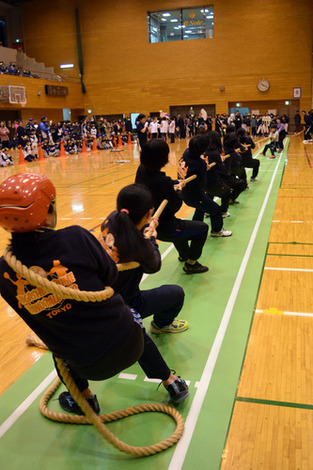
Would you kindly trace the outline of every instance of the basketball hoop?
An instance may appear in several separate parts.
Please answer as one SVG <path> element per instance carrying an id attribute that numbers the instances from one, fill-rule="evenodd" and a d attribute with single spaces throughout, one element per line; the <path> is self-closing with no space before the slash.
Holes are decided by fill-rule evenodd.
<path id="1" fill-rule="evenodd" d="M 19 104 L 23 106 L 25 106 L 27 102 L 26 93 L 26 88 L 22 86 L 9 86 L 9 103 L 12 104 Z"/>

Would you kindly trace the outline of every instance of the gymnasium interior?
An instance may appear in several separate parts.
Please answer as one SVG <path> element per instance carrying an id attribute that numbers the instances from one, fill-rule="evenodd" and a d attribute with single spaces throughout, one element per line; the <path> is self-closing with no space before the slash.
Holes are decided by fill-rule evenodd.
<path id="1" fill-rule="evenodd" d="M 171 403 L 159 380 L 148 379 L 137 363 L 106 381 L 91 381 L 91 390 L 97 395 L 103 415 L 149 403 L 173 407 L 183 419 L 183 430 L 176 441 L 150 455 L 128 453 L 111 444 L 90 422 L 85 425 L 49 419 L 40 411 L 43 396 L 56 377 L 51 353 L 26 341 L 33 332 L 0 296 L 0 461 L 4 469 L 115 470 L 150 469 L 189 470 L 196 466 L 199 470 L 308 470 L 313 469 L 313 229 L 313 144 L 304 138 L 305 126 L 302 111 L 308 114 L 313 107 L 313 12 L 311 0 L 216 1 L 206 4 L 193 0 L 117 0 L 113 2 L 72 0 L 9 0 L 0 2 L 0 70 L 0 120 L 5 122 L 13 139 L 16 122 L 40 122 L 44 116 L 48 122 L 121 121 L 130 116 L 134 132 L 125 141 L 115 140 L 111 147 L 100 149 L 91 145 L 72 152 L 25 161 L 18 146 L 9 151 L 15 165 L 0 166 L 0 183 L 19 172 L 45 174 L 55 185 L 57 196 L 57 229 L 79 224 L 98 239 L 102 222 L 116 207 L 116 196 L 122 188 L 134 182 L 140 158 L 135 122 L 138 115 L 157 117 L 207 113 L 212 117 L 213 127 L 217 116 L 240 114 L 286 116 L 289 124 L 283 147 L 272 160 L 262 153 L 269 140 L 268 133 L 254 136 L 253 158 L 261 160 L 258 181 L 249 181 L 249 190 L 239 195 L 239 204 L 231 205 L 223 226 L 234 233 L 229 238 L 207 238 L 201 260 L 210 268 L 207 273 L 188 276 L 183 271 L 174 246 L 168 242 L 158 243 L 162 258 L 161 271 L 143 278 L 141 289 L 151 289 L 164 284 L 177 284 L 185 290 L 185 302 L 179 317 L 189 322 L 189 329 L 178 334 L 150 334 L 171 369 L 188 383 L 189 397 L 177 405 Z M 176 430 L 175 420 L 163 413 L 147 411 L 104 424 L 121 441 L 136 448 L 150 446 L 168 439 Z M 176 136 L 174 144 L 168 140 L 170 151 L 166 174 L 177 179 L 177 164 L 193 136 Z M 56 397 L 67 388 L 62 384 L 46 404 L 53 414 L 63 413 Z M 178 214 L 181 218 L 192 219 L 194 210 L 184 203 Z M 0 229 L 1 254 L 10 242 L 10 234 Z M 299 126 L 294 118 L 298 111 L 302 117 Z M 148 333 L 151 317 L 143 321 Z"/>

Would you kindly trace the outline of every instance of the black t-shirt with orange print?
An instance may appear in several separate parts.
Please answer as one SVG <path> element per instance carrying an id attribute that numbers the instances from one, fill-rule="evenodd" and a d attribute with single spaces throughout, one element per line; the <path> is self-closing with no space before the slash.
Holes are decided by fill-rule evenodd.
<path id="1" fill-rule="evenodd" d="M 136 327 L 129 307 L 125 305 L 120 295 L 116 293 L 109 299 L 99 302 L 86 302 L 63 299 L 41 288 L 34 287 L 11 269 L 2 257 L 0 261 L 0 293 L 5 300 L 44 342 L 55 355 L 73 364 L 82 366 L 90 364 L 109 351 L 117 350 L 131 332 Z M 24 265 L 50 280 L 68 287 L 89 291 L 99 291 L 114 284 L 118 274 L 115 262 L 109 257 L 96 238 L 86 230 L 77 225 L 56 231 L 52 230 L 37 231 L 26 234 L 13 234 L 13 237 L 21 237 L 22 243 L 14 244 L 14 254 Z"/>

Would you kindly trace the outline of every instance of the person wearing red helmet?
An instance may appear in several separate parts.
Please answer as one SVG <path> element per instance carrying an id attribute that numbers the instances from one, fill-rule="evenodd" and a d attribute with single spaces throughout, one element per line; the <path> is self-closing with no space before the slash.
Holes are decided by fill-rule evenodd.
<path id="1" fill-rule="evenodd" d="M 185 382 L 172 374 L 154 343 L 144 330 L 139 314 L 125 305 L 120 295 L 116 294 L 104 301 L 88 303 L 62 298 L 42 288 L 35 287 L 12 270 L 2 256 L 0 260 L 0 293 L 5 300 L 43 341 L 57 358 L 62 358 L 79 389 L 98 414 L 100 410 L 96 397 L 89 389 L 88 380 L 103 380 L 111 377 L 138 361 L 140 365 L 148 377 L 160 379 L 174 402 L 179 402 L 188 395 L 188 388 Z M 56 231 L 55 187 L 45 175 L 32 173 L 12 175 L 0 185 L 0 226 L 12 233 L 11 248 L 15 257 L 30 269 L 61 285 L 87 291 L 100 291 L 114 283 L 118 274 L 116 265 L 97 240 L 90 232 L 79 226 L 72 226 Z M 82 412 L 69 392 L 63 392 L 59 397 L 60 405 L 68 411 L 79 413 Z"/>

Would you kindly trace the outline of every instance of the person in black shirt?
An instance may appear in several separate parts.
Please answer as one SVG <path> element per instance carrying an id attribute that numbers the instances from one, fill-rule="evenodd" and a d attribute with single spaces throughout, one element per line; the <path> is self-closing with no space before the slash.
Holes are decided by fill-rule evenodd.
<path id="1" fill-rule="evenodd" d="M 241 152 L 242 160 L 244 168 L 252 168 L 252 175 L 249 181 L 256 181 L 258 180 L 257 176 L 259 171 L 260 164 L 260 160 L 253 158 L 251 150 L 255 148 L 255 144 L 251 137 L 247 136 L 245 129 L 240 128 L 237 130 L 237 134 L 240 144 L 245 148 L 240 151 Z"/>
<path id="2" fill-rule="evenodd" d="M 236 111 L 236 113 L 234 119 L 234 124 L 237 131 L 240 127 L 241 129 L 242 123 L 242 118 L 239 112 L 240 111 Z"/>
<path id="3" fill-rule="evenodd" d="M 245 150 L 245 147 L 239 143 L 238 138 L 234 130 L 235 130 L 234 126 L 227 126 L 226 133 L 223 140 L 223 148 L 225 156 L 229 154 L 229 157 L 223 161 L 227 170 L 227 176 L 222 175 L 222 180 L 226 182 L 230 186 L 232 190 L 231 201 L 234 203 L 238 203 L 237 198 L 240 193 L 246 189 L 249 189 L 247 182 L 247 178 L 245 169 L 243 165 L 242 157 L 240 153 L 240 149 Z"/>
<path id="4" fill-rule="evenodd" d="M 151 193 L 145 185 L 132 184 L 122 188 L 117 197 L 117 209 L 106 218 L 101 227 L 101 235 L 99 240 L 103 247 L 116 263 L 138 262 L 139 266 L 135 268 L 120 271 L 117 280 L 113 286 L 114 290 L 121 294 L 126 304 L 133 308 L 144 318 L 153 314 L 153 320 L 149 328 L 154 334 L 184 332 L 188 327 L 188 322 L 184 320 L 175 320 L 183 305 L 184 299 L 184 290 L 178 285 L 166 285 L 153 289 L 141 291 L 139 285 L 144 273 L 153 274 L 161 269 L 161 256 L 155 239 L 156 233 L 154 229 L 151 238 L 147 224 L 150 220 L 154 211 Z M 155 225 L 156 220 L 152 219 Z"/>
<path id="5" fill-rule="evenodd" d="M 173 375 L 154 343 L 143 328 L 139 314 L 125 305 L 121 296 L 115 292 L 105 300 L 98 302 L 85 302 L 62 298 L 44 289 L 35 287 L 12 270 L 2 256 L 0 260 L 0 292 L 3 298 L 44 342 L 55 356 L 63 360 L 79 389 L 95 410 L 99 412 L 98 402 L 88 387 L 88 380 L 103 380 L 111 377 L 138 361 L 140 365 L 148 377 L 160 379 L 174 401 L 180 401 L 188 396 L 188 388 L 184 381 Z M 95 237 L 82 227 L 72 226 L 59 230 L 54 230 L 56 223 L 55 189 L 51 181 L 44 175 L 26 173 L 10 177 L 0 185 L 0 225 L 12 233 L 11 246 L 13 253 L 22 264 L 58 284 L 86 291 L 100 291 L 116 282 L 117 275 L 117 267 Z M 60 406 L 69 411 L 80 412 L 80 408 L 68 392 L 63 392 L 59 398 Z"/>
<path id="6" fill-rule="evenodd" d="M 17 134 L 17 142 L 19 146 L 20 144 L 23 149 L 26 145 L 29 139 L 26 130 L 23 126 L 23 125 L 22 121 L 18 121 Z"/>
<path id="7" fill-rule="evenodd" d="M 146 122 L 146 116 L 143 114 L 139 114 L 137 118 L 137 133 L 140 149 L 142 148 L 147 141 L 148 125 L 149 124 L 147 120 Z"/>
<path id="8" fill-rule="evenodd" d="M 197 221 L 183 220 L 175 217 L 175 213 L 182 207 L 182 200 L 180 192 L 175 190 L 175 182 L 163 172 L 161 170 L 168 162 L 169 148 L 168 144 L 160 139 L 152 139 L 142 148 L 140 159 L 141 165 L 138 167 L 136 175 L 136 183 L 142 184 L 148 187 L 152 194 L 155 208 L 159 207 L 163 200 L 167 199 L 168 203 L 161 215 L 159 220 L 158 231 L 158 239 L 162 241 L 168 241 L 173 243 L 179 254 L 179 261 L 186 261 L 183 270 L 188 274 L 200 273 L 208 271 L 207 267 L 202 265 L 197 261 L 201 256 L 203 247 L 207 237 L 208 227 L 204 222 Z"/>

